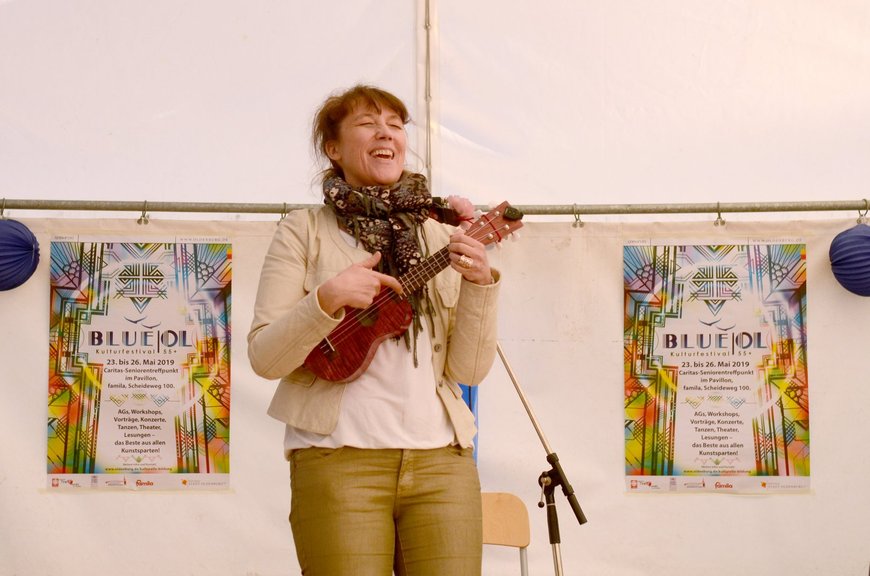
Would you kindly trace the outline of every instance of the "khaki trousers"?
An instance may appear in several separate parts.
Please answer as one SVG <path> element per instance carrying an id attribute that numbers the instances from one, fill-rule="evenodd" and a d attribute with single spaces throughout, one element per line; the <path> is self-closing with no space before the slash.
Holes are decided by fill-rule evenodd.
<path id="1" fill-rule="evenodd" d="M 393 571 L 400 576 L 477 576 L 481 574 L 482 534 L 480 484 L 471 449 L 450 446 L 434 450 L 372 449 L 339 448 L 335 449 L 311 448 L 294 451 L 291 455 L 291 508 L 290 521 L 302 574 L 306 576 L 389 576 Z"/>

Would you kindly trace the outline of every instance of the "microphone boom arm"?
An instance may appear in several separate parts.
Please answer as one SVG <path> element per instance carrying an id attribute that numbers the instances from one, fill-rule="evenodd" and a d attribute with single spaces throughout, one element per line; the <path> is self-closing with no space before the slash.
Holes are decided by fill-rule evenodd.
<path id="1" fill-rule="evenodd" d="M 558 521 L 553 494 L 556 487 L 561 486 L 563 493 L 567 499 L 577 520 L 580 525 L 585 524 L 587 520 L 574 493 L 574 489 L 569 483 L 556 454 L 552 449 L 528 401 L 524 392 L 519 384 L 509 363 L 498 341 L 496 347 L 499 356 L 507 372 L 541 442 L 546 452 L 546 458 L 551 468 L 540 475 L 538 482 L 542 489 L 542 500 L 538 505 L 543 508 L 546 502 L 549 537 L 553 550 L 554 562 L 557 576 L 562 575 L 562 565 L 560 551 L 560 539 Z"/>

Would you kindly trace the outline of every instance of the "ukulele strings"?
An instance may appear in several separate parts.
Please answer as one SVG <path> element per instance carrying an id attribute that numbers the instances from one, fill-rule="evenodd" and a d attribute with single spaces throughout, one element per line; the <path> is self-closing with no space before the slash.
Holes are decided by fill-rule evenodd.
<path id="1" fill-rule="evenodd" d="M 359 310 L 353 319 L 358 323 L 347 322 L 344 326 L 340 325 L 317 346 L 326 352 L 331 347 L 327 341 L 339 344 L 346 336 L 352 336 L 360 321 L 367 319 L 374 314 L 392 298 L 395 292 L 388 290 L 379 293 L 367 308 Z M 444 269 L 449 263 L 449 252 L 446 246 L 406 273 L 403 277 L 414 276 L 418 280 L 426 276 L 419 268 L 428 267 L 429 271 L 437 273 Z M 510 224 L 503 224 L 500 228 L 490 227 L 492 222 L 487 222 L 475 230 L 470 229 L 466 234 L 479 241 L 485 239 L 488 235 L 493 234 L 497 237 L 497 242 L 502 240 L 501 232 L 510 230 Z M 438 260 L 440 256 L 442 266 L 432 265 L 431 262 Z M 409 282 L 407 286 L 413 286 L 414 282 Z M 401 286 L 406 287 L 404 281 Z M 477 237 L 478 232 L 482 233 Z"/>

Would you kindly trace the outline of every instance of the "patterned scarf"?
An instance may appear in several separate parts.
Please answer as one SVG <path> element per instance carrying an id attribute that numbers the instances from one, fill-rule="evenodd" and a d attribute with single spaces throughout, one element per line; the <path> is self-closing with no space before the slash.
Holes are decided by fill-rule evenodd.
<path id="1" fill-rule="evenodd" d="M 369 186 L 354 188 L 334 172 L 330 172 L 323 181 L 324 202 L 336 212 L 340 228 L 353 236 L 369 252 L 381 251 L 382 257 L 378 265 L 378 271 L 398 278 L 420 263 L 424 255 L 418 239 L 419 226 L 430 216 L 432 201 L 425 176 L 415 173 L 405 172 L 397 183 L 391 186 Z M 416 337 L 422 327 L 420 320 L 421 312 L 431 317 L 433 309 L 425 285 L 412 294 L 406 294 L 413 310 L 414 361 L 416 366 Z M 408 345 L 407 332 L 404 337 Z"/>

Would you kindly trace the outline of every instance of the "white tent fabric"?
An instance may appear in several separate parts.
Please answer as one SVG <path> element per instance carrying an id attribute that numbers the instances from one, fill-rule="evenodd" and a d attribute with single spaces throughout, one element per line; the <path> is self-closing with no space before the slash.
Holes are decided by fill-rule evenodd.
<path id="1" fill-rule="evenodd" d="M 802 2 L 603 2 L 559 0 L 540 5 L 525 2 L 362 0 L 344 4 L 261 1 L 252 3 L 79 1 L 61 4 L 5 0 L 0 9 L 0 197 L 35 199 L 118 199 L 315 203 L 309 127 L 314 108 L 330 91 L 362 81 L 381 85 L 403 97 L 412 112 L 413 169 L 422 169 L 426 155 L 426 5 L 431 13 L 432 167 L 436 193 L 461 193 L 480 203 L 508 197 L 516 204 L 858 199 L 866 196 L 870 142 L 870 15 L 865 1 Z"/>
<path id="2" fill-rule="evenodd" d="M 432 12 L 433 185 L 436 195 L 461 194 L 480 204 L 505 198 L 516 204 L 838 200 L 866 198 L 870 155 L 870 3 L 861 0 L 600 2 L 557 0 L 552 2 L 357 0 L 350 2 L 205 2 L 77 0 L 69 2 L 0 0 L 0 198 L 317 203 L 308 133 L 313 110 L 327 94 L 360 81 L 381 85 L 405 99 L 412 113 L 410 169 L 423 170 L 425 157 L 426 75 L 424 8 Z M 742 222 L 728 215 L 725 228 L 702 223 L 528 223 L 522 241 L 493 254 L 505 273 L 501 342 L 577 492 L 590 523 L 579 527 L 559 500 L 565 573 L 625 576 L 672 574 L 867 574 L 867 441 L 862 434 L 868 302 L 839 288 L 826 265 L 827 245 L 836 233 L 854 224 L 854 214 L 824 221 Z M 242 343 L 249 321 L 257 276 L 273 222 L 169 222 L 153 216 L 147 227 L 128 220 L 49 220 L 28 212 L 25 220 L 42 241 L 43 261 L 35 276 L 21 288 L 0 294 L 0 394 L 0 574 L 285 575 L 298 573 L 286 515 L 289 504 L 287 469 L 280 455 L 281 426 L 263 413 L 273 386 L 250 375 Z M 809 355 L 812 426 L 813 493 L 767 497 L 629 496 L 623 490 L 620 243 L 626 237 L 657 234 L 738 238 L 756 232 L 803 237 L 808 243 Z M 232 492 L 207 494 L 57 494 L 44 491 L 48 239 L 52 233 L 163 234 L 180 228 L 188 235 L 224 233 L 234 242 Z M 517 492 L 532 516 L 531 571 L 551 574 L 552 562 L 536 481 L 545 464 L 541 447 L 505 374 L 497 366 L 481 390 L 481 475 L 485 490 Z M 487 549 L 484 574 L 514 573 L 515 552 Z"/>
<path id="3" fill-rule="evenodd" d="M 380 85 L 404 98 L 416 119 L 417 29 L 414 3 L 400 0 L 335 3 L 264 1 L 249 3 L 157 0 L 149 3 L 97 1 L 61 3 L 0 1 L 0 197 L 97 200 L 136 199 L 155 201 L 269 202 L 312 203 L 319 199 L 310 187 L 316 174 L 310 149 L 310 126 L 316 106 L 334 90 L 360 82 Z"/>
<path id="4" fill-rule="evenodd" d="M 863 198 L 870 170 L 866 159 L 870 146 L 870 10 L 866 2 L 727 2 L 558 0 L 551 2 L 435 2 L 438 27 L 437 100 L 440 111 L 435 181 L 449 193 L 508 195 L 517 204 L 804 200 Z"/>

